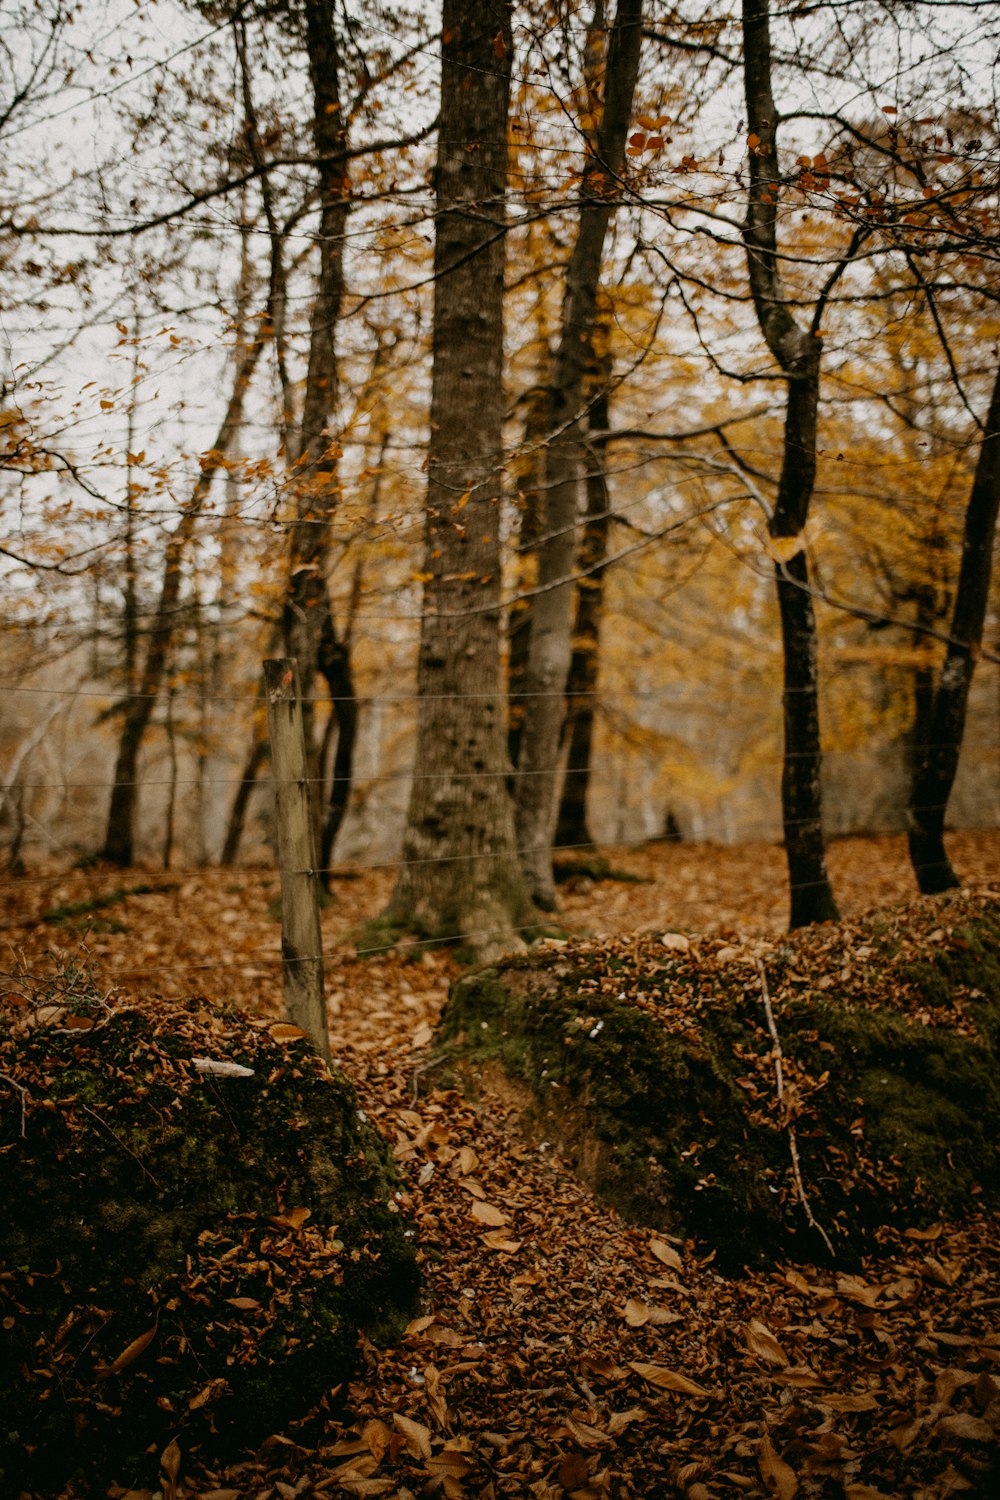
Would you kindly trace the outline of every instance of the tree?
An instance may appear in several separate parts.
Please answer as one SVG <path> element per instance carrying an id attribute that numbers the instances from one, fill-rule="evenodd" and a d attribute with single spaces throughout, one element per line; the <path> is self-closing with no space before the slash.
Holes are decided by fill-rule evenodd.
<path id="1" fill-rule="evenodd" d="M 516 817 L 521 861 L 533 900 L 545 910 L 555 907 L 552 855 L 560 740 L 565 710 L 564 699 L 572 655 L 571 629 L 580 481 L 585 439 L 585 385 L 597 312 L 597 298 L 605 240 L 620 190 L 620 178 L 639 65 L 642 33 L 643 0 L 620 0 L 608 43 L 603 112 L 584 167 L 578 231 L 567 271 L 559 344 L 554 363 L 549 416 L 552 430 L 547 448 L 544 518 L 538 543 L 538 591 L 532 603 L 528 659 L 522 679 L 524 717 L 517 770 Z"/>
<path id="2" fill-rule="evenodd" d="M 213 448 L 201 458 L 199 472 L 164 551 L 159 598 L 146 631 L 146 651 L 137 689 L 129 693 L 124 701 L 122 723 L 101 858 L 124 867 L 132 864 L 134 856 L 135 820 L 139 789 L 138 768 L 140 750 L 162 687 L 177 624 L 177 613 L 181 590 L 183 561 L 215 478 L 225 466 L 229 449 L 240 427 L 246 395 L 260 352 L 260 341 L 255 340 L 238 348 L 231 394 Z"/>
<path id="3" fill-rule="evenodd" d="M 744 231 L 750 283 L 756 317 L 769 349 L 786 380 L 787 396 L 780 479 L 768 527 L 775 556 L 774 572 L 780 613 L 784 664 L 782 808 L 790 888 L 790 927 L 836 918 L 838 913 L 825 862 L 822 808 L 817 636 L 804 532 L 815 482 L 821 344 L 819 320 L 826 297 L 820 299 L 809 327 L 797 322 L 782 284 L 776 232 L 780 179 L 777 152 L 777 111 L 772 93 L 769 0 L 743 0 L 744 71 L 750 169 L 750 184 Z"/>
<path id="4" fill-rule="evenodd" d="M 508 110 L 512 39 L 509 5 L 503 0 L 445 0 L 442 21 L 441 103 L 437 168 L 431 421 L 424 537 L 424 602 L 418 661 L 417 740 L 401 867 L 388 911 L 393 922 L 434 936 L 462 937 L 484 956 L 517 947 L 520 931 L 535 915 L 519 869 L 507 779 L 500 659 L 503 289 Z"/>
<path id="5" fill-rule="evenodd" d="M 998 368 L 985 423 L 965 519 L 961 561 L 946 652 L 927 715 L 926 738 L 917 748 L 909 809 L 909 851 L 921 892 L 934 893 L 959 885 L 945 848 L 943 838 L 945 815 L 957 769 L 964 732 L 969 692 L 981 643 L 989 595 L 993 548 L 1000 498 L 1000 372 Z"/>

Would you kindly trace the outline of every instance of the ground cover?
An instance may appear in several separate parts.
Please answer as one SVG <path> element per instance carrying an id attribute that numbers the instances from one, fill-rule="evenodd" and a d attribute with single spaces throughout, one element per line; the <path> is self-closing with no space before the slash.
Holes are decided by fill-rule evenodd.
<path id="1" fill-rule="evenodd" d="M 388 871 L 336 884 L 337 901 L 323 916 L 335 1051 L 404 1175 L 402 1208 L 416 1230 L 423 1299 L 401 1343 L 389 1349 L 364 1342 L 360 1372 L 338 1395 L 342 1410 L 319 1408 L 264 1434 L 246 1425 L 247 1453 L 223 1464 L 206 1438 L 181 1438 L 159 1450 L 161 1495 L 234 1500 L 314 1495 L 612 1497 L 889 1497 L 991 1496 L 1000 1382 L 1000 1270 L 995 1219 L 980 1212 L 946 1221 L 902 1214 L 870 1253 L 846 1266 L 784 1256 L 737 1276 L 722 1274 L 716 1248 L 704 1237 L 627 1224 L 576 1180 L 546 1142 L 519 1134 L 520 1099 L 487 1091 L 474 1106 L 438 1070 L 434 1028 L 457 966 L 433 948 L 359 959 L 345 936 L 376 911 L 392 877 Z M 86 944 L 108 983 L 148 998 L 154 992 L 246 1004 L 263 1020 L 278 1016 L 278 931 L 265 915 L 277 883 L 267 872 L 172 873 L 175 890 L 115 898 L 114 915 L 129 931 L 74 935 L 39 919 L 46 910 L 100 897 L 103 872 L 39 871 L 3 892 L 10 975 L 43 977 Z M 775 939 L 784 916 L 781 851 L 765 846 L 733 851 L 666 846 L 646 851 L 607 851 L 611 865 L 651 879 L 653 884 L 581 881 L 564 896 L 563 922 L 574 932 L 701 932 L 720 948 Z M 830 860 L 849 922 L 869 907 L 913 895 L 900 839 L 835 843 Z M 995 835 L 962 835 L 952 855 L 976 892 L 998 887 L 1000 843 Z M 109 1471 L 87 1494 L 149 1496 L 153 1487 L 142 1475 Z M 128 883 L 104 874 L 108 890 Z M 158 884 L 145 870 L 135 883 Z"/>

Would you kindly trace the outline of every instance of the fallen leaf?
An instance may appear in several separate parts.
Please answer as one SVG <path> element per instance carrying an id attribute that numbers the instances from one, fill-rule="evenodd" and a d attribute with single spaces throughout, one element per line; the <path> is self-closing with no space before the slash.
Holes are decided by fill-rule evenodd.
<path id="1" fill-rule="evenodd" d="M 476 1200 L 471 1204 L 471 1215 L 480 1222 L 493 1227 L 502 1227 L 509 1222 L 508 1217 L 500 1210 L 487 1202 Z"/>
<path id="2" fill-rule="evenodd" d="M 177 1482 L 180 1470 L 181 1458 L 181 1453 L 176 1440 L 172 1440 L 160 1455 L 160 1467 L 165 1479 L 163 1487 L 163 1500 L 176 1500 Z"/>
<path id="3" fill-rule="evenodd" d="M 495 1251 L 500 1251 L 510 1254 L 517 1253 L 522 1247 L 523 1241 L 510 1239 L 503 1230 L 494 1230 L 483 1233 L 480 1237 L 481 1242 L 489 1249 Z"/>
<path id="4" fill-rule="evenodd" d="M 158 1319 L 152 1327 L 134 1340 L 120 1353 L 110 1365 L 99 1368 L 96 1373 L 97 1380 L 101 1381 L 119 1373 L 133 1363 L 149 1346 L 156 1335 L 158 1324 Z"/>
<path id="5" fill-rule="evenodd" d="M 821 1404 L 837 1412 L 845 1413 L 866 1411 L 878 1409 L 879 1403 L 877 1399 L 872 1393 L 861 1393 L 859 1394 L 831 1394 L 823 1396 Z"/>
<path id="6" fill-rule="evenodd" d="M 462 1176 L 467 1176 L 473 1172 L 478 1165 L 478 1156 L 474 1149 L 466 1145 L 461 1147 L 458 1154 L 459 1169 Z"/>
<path id="7" fill-rule="evenodd" d="M 691 948 L 690 940 L 684 935 L 680 933 L 670 932 L 662 934 L 660 941 L 667 950 L 685 952 Z"/>
<path id="8" fill-rule="evenodd" d="M 308 1039 L 308 1033 L 296 1026 L 285 1022 L 278 1022 L 268 1028 L 269 1034 L 273 1041 L 283 1043 L 303 1039 Z"/>
<path id="9" fill-rule="evenodd" d="M 961 1441 L 992 1443 L 994 1436 L 993 1427 L 982 1418 L 969 1413 L 957 1413 L 943 1416 L 937 1424 L 936 1430 L 939 1434 Z"/>
<path id="10" fill-rule="evenodd" d="M 793 1500 L 798 1488 L 798 1480 L 793 1470 L 777 1453 L 770 1439 L 766 1433 L 758 1442 L 758 1463 L 762 1477 L 769 1490 L 781 1500 Z"/>
<path id="11" fill-rule="evenodd" d="M 711 1394 L 708 1390 L 690 1379 L 665 1367 L 649 1363 L 629 1361 L 629 1367 L 643 1379 L 661 1389 L 697 1396 L 707 1396 Z"/>
<path id="12" fill-rule="evenodd" d="M 640 1327 L 649 1321 L 649 1310 L 646 1304 L 639 1299 L 630 1298 L 626 1302 L 621 1314 L 628 1325 L 632 1327 Z"/>
<path id="13" fill-rule="evenodd" d="M 649 1414 L 643 1407 L 633 1407 L 620 1412 L 612 1412 L 608 1421 L 608 1431 L 611 1436 L 617 1436 L 634 1422 L 648 1420 Z"/>
<path id="14" fill-rule="evenodd" d="M 404 1439 L 406 1447 L 412 1457 L 426 1460 L 431 1457 L 431 1431 L 427 1426 L 399 1413 L 393 1413 L 393 1422 Z"/>
<path id="15" fill-rule="evenodd" d="M 390 1443 L 391 1433 L 386 1423 L 378 1419 L 372 1419 L 367 1422 L 362 1430 L 362 1438 L 376 1462 L 380 1463 Z"/>
<path id="16" fill-rule="evenodd" d="M 767 1363 L 780 1367 L 787 1367 L 790 1363 L 786 1353 L 775 1337 L 765 1325 L 757 1319 L 752 1319 L 745 1329 L 745 1338 L 749 1352 Z"/>
<path id="17" fill-rule="evenodd" d="M 678 1272 L 683 1269 L 683 1259 L 674 1248 L 659 1238 L 655 1238 L 650 1241 L 649 1246 L 650 1251 L 661 1263 Z"/>
<path id="18" fill-rule="evenodd" d="M 427 1045 L 433 1040 L 434 1034 L 434 1029 L 428 1022 L 423 1022 L 417 1027 L 412 1036 L 410 1045 L 413 1050 L 417 1050 Z"/>
<path id="19" fill-rule="evenodd" d="M 279 1215 L 272 1216 L 269 1222 L 278 1227 L 287 1228 L 297 1232 L 311 1216 L 311 1209 L 304 1207 L 297 1207 L 288 1210 Z"/>
<path id="20" fill-rule="evenodd" d="M 432 1326 L 436 1320 L 434 1315 L 425 1315 L 413 1319 L 406 1327 L 404 1331 L 404 1336 L 414 1336 L 423 1332 Z"/>
<path id="21" fill-rule="evenodd" d="M 566 1420 L 566 1428 L 575 1441 L 584 1449 L 593 1451 L 610 1444 L 612 1440 L 606 1432 L 590 1424 L 569 1416 Z"/>
<path id="22" fill-rule="evenodd" d="M 224 1299 L 228 1304 L 239 1310 L 255 1310 L 260 1308 L 260 1304 L 258 1300 L 250 1297 L 239 1296 Z"/>

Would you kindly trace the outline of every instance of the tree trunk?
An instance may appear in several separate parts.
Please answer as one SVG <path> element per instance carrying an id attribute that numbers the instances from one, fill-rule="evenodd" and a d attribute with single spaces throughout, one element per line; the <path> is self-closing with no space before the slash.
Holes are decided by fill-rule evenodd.
<path id="1" fill-rule="evenodd" d="M 347 145 L 347 124 L 340 92 L 340 63 L 334 0 L 305 0 L 306 37 L 313 97 L 313 140 L 320 182 L 319 277 L 311 311 L 309 355 L 296 467 L 297 512 L 291 531 L 288 584 L 282 622 L 285 651 L 298 662 L 303 695 L 303 710 L 312 784 L 319 788 L 319 757 L 313 729 L 312 695 L 317 674 L 321 675 L 332 697 L 342 699 L 337 711 L 342 727 L 338 739 L 338 770 L 318 847 L 331 846 L 350 790 L 357 712 L 347 643 L 339 639 L 328 587 L 330 525 L 339 498 L 339 446 L 329 430 L 336 412 L 339 384 L 336 338 L 344 291 L 344 242 L 350 206 L 350 181 L 346 161 L 336 159 Z M 318 805 L 313 808 L 317 826 L 321 822 Z"/>
<path id="2" fill-rule="evenodd" d="M 593 844 L 586 807 L 590 778 L 604 583 L 604 568 L 610 523 L 610 500 L 606 471 L 606 446 L 602 443 L 591 443 L 587 451 L 587 510 L 580 556 L 581 576 L 577 584 L 576 611 L 568 686 L 568 753 L 555 835 L 555 846 L 576 846 Z M 608 380 L 611 362 L 605 361 L 600 377 L 603 383 L 591 406 L 589 424 L 592 430 L 605 431 L 609 428 Z"/>
<path id="3" fill-rule="evenodd" d="M 134 855 L 135 818 L 138 795 L 138 762 L 139 754 L 163 680 L 176 626 L 181 584 L 181 564 L 216 474 L 224 466 L 229 448 L 240 427 L 245 397 L 261 348 L 259 341 L 237 351 L 236 369 L 229 403 L 213 447 L 202 458 L 200 472 L 166 547 L 159 600 L 148 631 L 146 654 L 138 689 L 126 698 L 103 850 L 100 857 L 122 867 L 132 864 Z"/>
<path id="4" fill-rule="evenodd" d="M 969 691 L 982 638 L 990 587 L 993 545 L 1000 501 L 1000 372 L 998 368 L 965 518 L 961 564 L 955 597 L 949 641 L 928 718 L 927 738 L 918 751 L 908 814 L 910 857 L 921 893 L 930 894 L 959 885 L 944 846 L 945 816 L 957 769 L 965 727 Z"/>
<path id="5" fill-rule="evenodd" d="M 431 424 L 425 528 L 425 593 L 418 666 L 417 742 L 402 862 L 388 916 L 401 925 L 434 936 L 464 938 L 484 958 L 519 945 L 518 930 L 535 916 L 518 867 L 504 740 L 500 656 L 503 292 L 508 103 L 511 50 L 510 7 L 495 0 L 443 0 L 442 71 L 438 157 Z"/>
<path id="6" fill-rule="evenodd" d="M 532 897 L 543 910 L 556 906 L 551 847 L 556 808 L 559 750 L 565 706 L 564 698 L 571 658 L 571 627 L 585 377 L 590 363 L 603 249 L 615 203 L 638 71 L 642 29 L 643 0 L 620 0 L 608 45 L 604 107 L 594 153 L 585 163 L 579 226 L 568 269 L 559 347 L 555 358 L 551 410 L 552 434 L 547 451 L 545 512 L 538 552 L 538 593 L 533 600 L 528 661 L 523 680 L 525 707 L 517 783 L 516 816 L 521 862 Z"/>
<path id="7" fill-rule="evenodd" d="M 778 264 L 776 222 L 780 182 L 777 158 L 776 113 L 772 92 L 768 0 L 743 0 L 744 71 L 748 129 L 750 134 L 750 190 L 743 232 L 754 309 L 769 349 L 786 378 L 788 392 L 778 493 L 770 523 L 784 658 L 782 810 L 790 892 L 790 927 L 837 918 L 837 908 L 826 869 L 822 817 L 822 761 L 818 692 L 817 643 L 804 533 L 815 482 L 821 341 L 815 329 L 800 327 L 787 306 Z"/>
<path id="8" fill-rule="evenodd" d="M 255 726 L 255 731 L 233 802 L 229 818 L 223 847 L 220 857 L 220 865 L 227 866 L 235 863 L 245 826 L 246 814 L 251 797 L 256 787 L 258 773 L 270 753 L 265 724 Z"/>

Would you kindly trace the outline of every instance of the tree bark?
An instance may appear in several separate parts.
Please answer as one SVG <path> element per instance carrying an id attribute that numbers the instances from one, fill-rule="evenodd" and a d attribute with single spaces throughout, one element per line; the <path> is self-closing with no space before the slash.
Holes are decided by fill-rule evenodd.
<path id="1" fill-rule="evenodd" d="M 581 576 L 577 584 L 576 608 L 568 686 L 568 745 L 566 765 L 554 839 L 557 847 L 593 844 L 587 816 L 587 797 L 590 781 L 604 586 L 604 570 L 610 523 L 610 499 L 606 471 L 606 445 L 592 442 L 587 449 L 587 509 L 580 555 Z M 610 374 L 610 361 L 604 361 L 601 387 L 590 408 L 589 424 L 593 431 L 606 431 L 610 425 L 607 381 Z"/>
<path id="2" fill-rule="evenodd" d="M 837 918 L 838 912 L 826 869 L 822 816 L 822 774 L 816 630 L 804 533 L 815 482 L 821 341 L 815 330 L 799 326 L 788 307 L 777 260 L 776 221 L 780 184 L 777 156 L 776 111 L 772 91 L 768 0 L 743 0 L 744 75 L 750 148 L 750 189 L 744 229 L 750 286 L 757 319 L 769 349 L 787 379 L 787 395 L 781 473 L 769 529 L 776 559 L 775 578 L 782 632 L 784 748 L 782 782 L 782 810 L 790 892 L 790 927 Z"/>
<path id="3" fill-rule="evenodd" d="M 534 901 L 545 910 L 556 906 L 551 856 L 560 741 L 565 707 L 564 698 L 571 658 L 571 624 L 584 410 L 584 383 L 590 360 L 603 248 L 616 200 L 638 70 L 642 30 L 643 0 L 620 0 L 608 45 L 604 107 L 594 154 L 585 162 L 579 228 L 568 267 L 559 345 L 554 366 L 551 409 L 552 435 L 547 449 L 545 513 L 538 550 L 538 593 L 533 601 L 527 666 L 523 677 L 524 717 L 517 781 L 516 819 L 522 866 Z"/>
<path id="4" fill-rule="evenodd" d="M 535 917 L 519 868 L 507 779 L 500 658 L 503 288 L 511 27 L 509 4 L 490 0 L 443 0 L 442 75 L 438 155 L 431 424 L 425 527 L 425 592 L 418 665 L 418 701 L 415 764 L 401 867 L 387 915 L 400 925 L 436 937 L 462 937 L 484 958 L 519 945 L 518 930 Z"/>
<path id="5" fill-rule="evenodd" d="M 347 144 L 347 124 L 340 92 L 340 63 L 334 0 L 305 0 L 306 37 L 313 97 L 313 140 L 320 183 L 319 274 L 311 312 L 308 368 L 295 464 L 296 514 L 291 530 L 288 585 L 281 622 L 286 653 L 298 661 L 303 693 L 303 709 L 312 785 L 319 788 L 319 761 L 310 700 L 317 673 L 338 703 L 338 773 L 334 777 L 332 799 L 323 821 L 314 805 L 314 818 L 324 826 L 317 845 L 328 850 L 325 865 L 350 792 L 357 712 L 348 644 L 339 638 L 328 586 L 330 527 L 339 496 L 339 448 L 329 429 L 336 412 L 339 384 L 336 338 L 344 291 L 344 239 L 350 207 L 350 180 L 345 162 L 334 160 Z"/>
<path id="6" fill-rule="evenodd" d="M 925 742 L 918 749 L 908 813 L 910 857 L 921 893 L 931 894 L 959 885 L 944 845 L 945 816 L 957 769 L 964 734 L 969 692 L 981 643 L 989 595 L 993 547 L 1000 501 L 1000 372 L 998 368 L 965 517 L 962 555 L 948 644 L 929 713 Z"/>
<path id="7" fill-rule="evenodd" d="M 201 470 L 166 546 L 159 599 L 148 630 L 145 658 L 137 690 L 126 697 L 104 844 L 99 857 L 122 867 L 133 864 L 135 819 L 138 797 L 138 757 L 161 688 L 176 627 L 181 585 L 181 564 L 216 475 L 224 465 L 230 447 L 240 427 L 246 393 L 260 353 L 261 344 L 257 341 L 238 349 L 234 380 L 228 406 L 213 447 L 201 458 Z"/>

